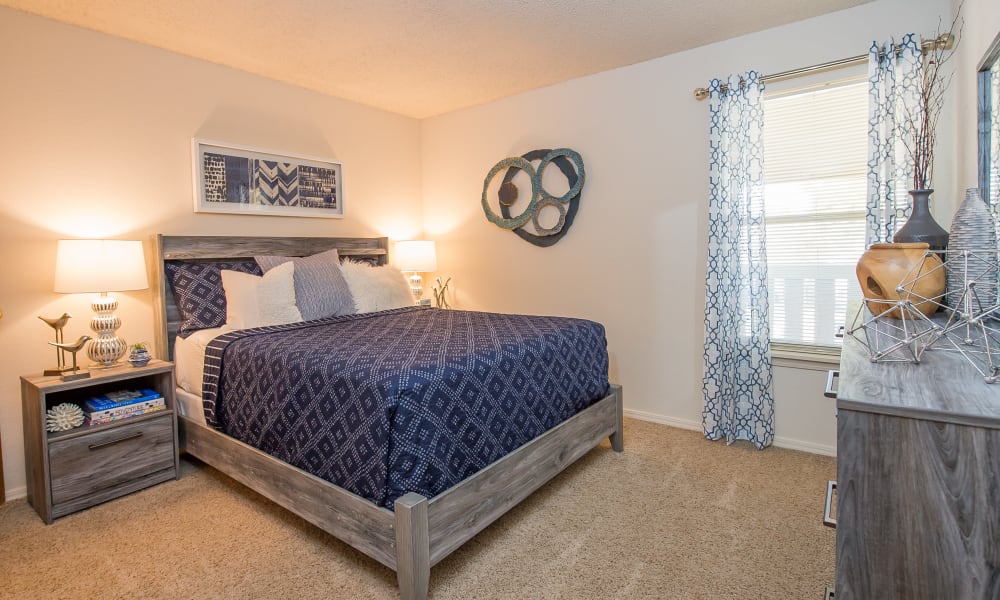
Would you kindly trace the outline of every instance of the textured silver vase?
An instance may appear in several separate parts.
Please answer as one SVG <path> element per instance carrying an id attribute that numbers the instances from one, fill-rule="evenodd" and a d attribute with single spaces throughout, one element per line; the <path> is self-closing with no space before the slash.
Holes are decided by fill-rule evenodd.
<path id="1" fill-rule="evenodd" d="M 997 241 L 995 225 L 989 208 L 980 196 L 978 188 L 971 188 L 966 191 L 965 199 L 955 214 L 951 225 L 947 255 L 947 303 L 949 307 L 964 313 L 977 314 L 997 303 L 998 277 L 996 262 Z"/>

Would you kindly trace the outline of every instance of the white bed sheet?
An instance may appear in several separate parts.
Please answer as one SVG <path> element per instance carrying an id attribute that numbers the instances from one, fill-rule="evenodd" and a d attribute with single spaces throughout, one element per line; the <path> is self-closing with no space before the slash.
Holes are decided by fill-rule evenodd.
<path id="1" fill-rule="evenodd" d="M 196 331 L 186 338 L 176 337 L 174 351 L 175 374 L 177 389 L 178 408 L 180 415 L 204 424 L 205 420 L 201 395 L 202 391 L 205 356 L 205 350 L 208 344 L 217 336 L 233 330 L 227 326 Z"/>
<path id="2" fill-rule="evenodd" d="M 179 416 L 185 417 L 202 425 L 208 425 L 204 414 L 202 397 L 193 394 L 178 387 L 175 389 L 176 405 Z"/>

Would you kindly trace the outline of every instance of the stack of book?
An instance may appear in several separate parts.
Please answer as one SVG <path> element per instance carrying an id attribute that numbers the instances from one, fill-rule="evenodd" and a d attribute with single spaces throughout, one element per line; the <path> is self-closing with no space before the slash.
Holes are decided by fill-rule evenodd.
<path id="1" fill-rule="evenodd" d="M 91 398 L 84 403 L 85 421 L 91 426 L 103 424 L 166 409 L 165 401 L 161 394 L 151 389 L 141 389 L 139 390 L 127 390 L 112 392 Z"/>

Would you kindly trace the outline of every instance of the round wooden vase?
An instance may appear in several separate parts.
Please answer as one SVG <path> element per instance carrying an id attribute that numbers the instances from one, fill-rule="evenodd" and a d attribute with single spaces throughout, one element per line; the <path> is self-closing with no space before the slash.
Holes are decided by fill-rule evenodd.
<path id="1" fill-rule="evenodd" d="M 863 296 L 869 300 L 886 300 L 887 302 L 867 302 L 868 309 L 875 316 L 885 313 L 890 318 L 906 318 L 895 302 L 899 300 L 910 300 L 915 308 L 928 317 L 940 307 L 930 299 L 940 302 L 940 297 L 945 291 L 946 277 L 941 258 L 935 253 L 927 253 L 929 245 L 923 242 L 911 243 L 890 243 L 874 244 L 863 254 L 856 267 L 856 272 Z"/>

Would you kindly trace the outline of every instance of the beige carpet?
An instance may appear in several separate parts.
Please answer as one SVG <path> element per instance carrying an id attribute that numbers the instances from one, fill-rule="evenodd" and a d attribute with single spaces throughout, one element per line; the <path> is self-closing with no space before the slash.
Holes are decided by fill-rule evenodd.
<path id="1" fill-rule="evenodd" d="M 432 570 L 430 585 L 432 599 L 512 598 L 818 599 L 834 577 L 835 532 L 821 525 L 825 480 L 835 478 L 835 459 L 774 448 L 759 452 L 742 443 L 730 447 L 706 440 L 698 433 L 627 419 L 625 454 L 614 454 L 605 442 Z M 46 527 L 23 499 L 0 506 L 0 598 L 395 598 L 395 573 L 198 462 L 182 460 L 182 478 L 64 518 Z"/>

